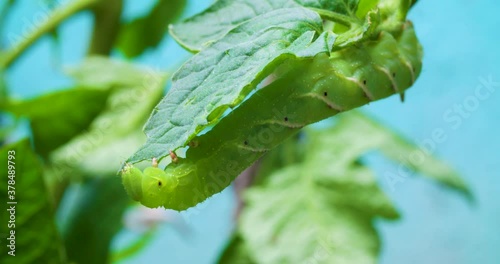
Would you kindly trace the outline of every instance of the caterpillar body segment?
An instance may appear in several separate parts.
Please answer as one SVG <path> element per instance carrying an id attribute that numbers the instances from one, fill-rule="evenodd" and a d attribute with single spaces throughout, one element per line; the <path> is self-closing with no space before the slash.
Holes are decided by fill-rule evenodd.
<path id="1" fill-rule="evenodd" d="M 130 169 L 123 173 L 123 181 L 129 195 L 149 207 L 163 207 L 178 210 L 184 210 L 201 202 L 224 189 L 244 170 L 265 153 L 275 147 L 307 125 L 337 114 L 395 94 L 403 96 L 405 91 L 414 83 L 421 70 L 422 50 L 409 21 L 396 37 L 383 31 L 374 39 L 336 51 L 330 54 L 319 54 L 313 59 L 297 62 L 270 84 L 255 93 L 225 117 L 208 132 L 195 138 L 196 146 L 188 148 L 185 158 L 177 157 L 177 161 L 166 166 L 165 171 L 156 168 L 144 170 L 141 181 L 137 180 L 137 171 Z"/>

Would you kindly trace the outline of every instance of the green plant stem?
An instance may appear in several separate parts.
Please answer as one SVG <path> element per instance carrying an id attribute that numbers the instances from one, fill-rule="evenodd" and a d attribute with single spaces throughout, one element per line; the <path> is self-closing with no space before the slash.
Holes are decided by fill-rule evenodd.
<path id="1" fill-rule="evenodd" d="M 331 21 L 336 22 L 349 27 L 353 24 L 359 24 L 359 21 L 355 18 L 344 15 L 327 10 L 323 9 L 312 8 L 308 8 L 316 12 L 323 18 Z"/>
<path id="2" fill-rule="evenodd" d="M 20 42 L 3 54 L 3 55 L 0 59 L 0 69 L 6 68 L 14 62 L 21 54 L 41 37 L 55 29 L 59 24 L 74 14 L 78 12 L 88 8 L 100 1 L 98 0 L 75 0 L 63 6 L 57 8 L 50 16 L 47 20 L 31 32 L 30 32 L 28 36 L 22 38 Z"/>
<path id="3" fill-rule="evenodd" d="M 4 28 L 6 18 L 9 10 L 13 4 L 15 2 L 12 0 L 7 0 L 3 5 L 2 7 L 0 4 L 0 35 L 2 35 Z M 1 46 L 0 48 L 2 48 Z"/>
<path id="4" fill-rule="evenodd" d="M 123 0 L 106 0 L 101 2 L 92 9 L 94 16 L 94 23 L 92 39 L 88 52 L 89 55 L 109 55 L 115 43 L 120 27 L 120 21 L 123 4 Z"/>

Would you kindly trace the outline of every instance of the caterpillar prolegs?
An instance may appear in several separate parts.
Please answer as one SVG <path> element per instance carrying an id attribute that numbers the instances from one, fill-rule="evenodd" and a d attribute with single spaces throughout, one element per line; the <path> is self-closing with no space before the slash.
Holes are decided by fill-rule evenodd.
<path id="1" fill-rule="evenodd" d="M 197 204 L 227 187 L 233 179 L 265 153 L 297 132 L 303 127 L 339 113 L 389 96 L 396 93 L 403 97 L 405 90 L 411 86 L 421 71 L 422 50 L 410 22 L 407 22 L 400 34 L 395 37 L 387 32 L 381 32 L 377 39 L 367 41 L 329 54 L 319 54 L 313 59 L 300 61 L 269 85 L 259 90 L 220 121 L 212 130 L 194 139 L 184 158 L 178 158 L 163 170 L 153 167 L 141 171 L 130 165 L 125 167 L 122 174 L 123 183 L 130 196 L 148 207 L 163 207 L 178 210 L 184 210 Z"/>

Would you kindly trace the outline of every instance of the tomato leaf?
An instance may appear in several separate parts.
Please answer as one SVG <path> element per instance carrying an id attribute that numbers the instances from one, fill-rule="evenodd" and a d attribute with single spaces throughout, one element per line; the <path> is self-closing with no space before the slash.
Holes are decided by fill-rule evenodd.
<path id="1" fill-rule="evenodd" d="M 58 233 L 55 221 L 55 214 L 50 194 L 43 178 L 42 165 L 39 159 L 32 149 L 29 140 L 25 139 L 16 143 L 2 147 L 0 151 L 0 161 L 5 165 L 0 172 L 0 178 L 2 185 L 0 192 L 0 198 L 3 203 L 0 218 L 3 223 L 0 227 L 0 234 L 2 234 L 2 241 L 9 244 L 2 243 L 0 250 L 0 262 L 5 264 L 16 263 L 65 263 L 65 256 L 63 244 Z M 9 180 L 15 181 L 15 184 L 9 185 L 15 188 L 6 188 Z M 9 246 L 11 240 L 15 242 L 15 250 L 12 250 Z M 11 232 L 15 232 L 13 236 L 14 240 L 5 239 L 11 236 Z M 7 171 L 15 171 L 15 177 L 8 177 L 12 174 Z M 8 161 L 16 169 L 7 167 Z M 17 202 L 17 204 L 7 204 L 8 201 Z M 15 211 L 8 211 L 11 207 L 15 207 Z M 11 212 L 15 217 L 12 222 Z M 7 254 L 11 251 L 15 256 Z"/>
<path id="2" fill-rule="evenodd" d="M 43 156 L 47 156 L 50 152 L 61 146 L 77 135 L 83 130 L 87 129 L 92 122 L 105 107 L 110 92 L 97 89 L 76 88 L 66 90 L 58 91 L 31 99 L 15 102 L 9 102 L 5 108 L 6 111 L 10 112 L 19 117 L 25 117 L 29 119 L 33 133 L 35 147 L 36 151 Z"/>
<path id="3" fill-rule="evenodd" d="M 165 73 L 155 71 L 149 68 L 140 68 L 128 63 L 112 60 L 102 57 L 90 57 L 79 65 L 71 69 L 69 73 L 79 85 L 91 86 L 101 90 L 110 92 L 109 99 L 104 109 L 90 125 L 88 129 L 74 138 L 51 154 L 51 170 L 55 177 L 70 177 L 77 178 L 83 176 L 95 177 L 105 175 L 114 175 L 120 168 L 127 156 L 132 154 L 144 141 L 145 137 L 140 128 L 148 118 L 149 114 L 162 97 L 167 76 Z"/>
<path id="4" fill-rule="evenodd" d="M 339 120 L 333 127 L 319 130 L 306 130 L 299 141 L 294 140 L 295 145 L 294 149 L 301 149 L 306 153 L 301 159 L 294 162 L 282 162 L 290 159 L 276 152 L 289 153 L 289 148 L 278 148 L 263 160 L 264 167 L 258 173 L 259 181 L 244 194 L 245 206 L 241 214 L 237 237 L 227 247 L 221 260 L 253 259 L 258 263 L 339 263 L 347 261 L 354 263 L 376 263 L 380 248 L 380 241 L 374 226 L 374 220 L 378 217 L 397 219 L 398 215 L 391 202 L 379 187 L 376 179 L 371 171 L 361 160 L 363 155 L 373 150 L 379 150 L 388 158 L 424 175 L 437 183 L 457 191 L 466 197 L 470 197 L 470 192 L 459 176 L 441 161 L 427 154 L 422 162 L 409 164 L 402 159 L 410 155 L 419 148 L 403 139 L 396 133 L 384 127 L 365 115 L 354 110 L 339 116 Z M 275 166 L 277 157 L 282 157 L 280 163 L 285 166 Z"/>
<path id="5" fill-rule="evenodd" d="M 221 39 L 196 55 L 183 65 L 174 75 L 172 79 L 172 87 L 168 94 L 156 107 L 144 129 L 149 140 L 128 161 L 132 163 L 147 159 L 165 157 L 172 151 L 184 146 L 202 130 L 211 124 L 216 122 L 226 109 L 238 105 L 261 80 L 273 71 L 275 67 L 288 58 L 308 58 L 320 53 L 330 51 L 334 41 L 334 36 L 326 32 L 319 36 L 322 31 L 322 21 L 316 13 L 303 8 L 283 8 L 266 13 L 242 24 L 233 29 Z"/>

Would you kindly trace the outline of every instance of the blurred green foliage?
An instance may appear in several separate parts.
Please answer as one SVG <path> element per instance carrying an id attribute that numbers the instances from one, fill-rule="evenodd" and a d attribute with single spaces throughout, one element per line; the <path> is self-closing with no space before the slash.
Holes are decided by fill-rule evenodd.
<path id="1" fill-rule="evenodd" d="M 118 49 L 124 53 L 128 57 L 135 57 L 141 54 L 149 48 L 156 48 L 168 31 L 168 27 L 169 23 L 179 17 L 186 4 L 187 1 L 183 0 L 172 1 L 170 0 L 159 0 L 150 12 L 146 15 L 126 23 L 120 30 L 118 38 Z"/>
<path id="2" fill-rule="evenodd" d="M 380 249 L 380 241 L 374 226 L 375 218 L 397 219 L 399 215 L 392 203 L 380 188 L 372 172 L 363 162 L 362 157 L 371 151 L 378 150 L 385 154 L 387 158 L 400 163 L 402 158 L 422 151 L 418 146 L 408 143 L 400 136 L 357 111 L 350 111 L 339 116 L 336 124 L 328 128 L 304 130 L 299 137 L 287 142 L 264 158 L 253 187 L 244 193 L 245 206 L 240 216 L 237 235 L 229 245 L 220 260 L 221 263 L 233 263 L 237 260 L 245 259 L 258 263 L 376 263 Z M 423 152 L 424 160 L 407 165 L 407 167 L 432 179 L 443 186 L 451 188 L 468 197 L 469 191 L 458 175 L 444 163 Z M 389 184 L 394 183 L 392 176 L 384 175 Z"/>
<path id="3" fill-rule="evenodd" d="M 3 106 L 3 110 L 29 120 L 36 154 L 32 150 L 28 140 L 21 140 L 18 154 L 31 170 L 17 168 L 17 172 L 25 181 L 31 177 L 33 182 L 38 181 L 37 187 L 23 186 L 24 181 L 15 185 L 20 189 L 18 201 L 25 206 L 40 207 L 40 211 L 54 208 L 45 204 L 39 205 L 45 200 L 36 198 L 45 196 L 55 203 L 50 206 L 58 206 L 62 195 L 71 183 L 81 185 L 78 197 L 75 198 L 68 217 L 58 232 L 55 227 L 52 210 L 40 223 L 47 229 L 52 226 L 52 237 L 41 232 L 40 235 L 47 236 L 46 245 L 38 245 L 39 241 L 27 239 L 19 239 L 19 250 L 32 247 L 55 247 L 66 253 L 69 261 L 80 263 L 108 263 L 111 259 L 110 245 L 113 238 L 122 228 L 122 219 L 124 211 L 131 203 L 116 175 L 122 164 L 125 157 L 139 147 L 145 138 L 139 129 L 163 94 L 167 75 L 147 68 L 139 68 L 127 63 L 114 61 L 104 57 L 91 57 L 68 73 L 73 76 L 78 87 L 54 92 L 24 101 L 9 101 Z M 37 236 L 41 229 L 38 224 L 31 226 L 17 226 L 18 230 Z M 128 256 L 138 253 L 138 249 L 131 251 L 128 247 Z M 33 259 L 44 259 L 36 251 Z M 59 232 L 63 235 L 64 243 L 59 242 Z M 46 262 L 49 263 L 63 263 L 60 259 Z M 134 245 L 141 249 L 146 243 Z M 6 156 L 7 146 L 2 153 Z M 22 194 L 30 195 L 25 199 Z M 6 175 L 1 179 L 6 182 Z M 25 218 L 21 214 L 18 219 Z"/>
<path id="4" fill-rule="evenodd" d="M 0 249 L 0 262 L 5 264 L 12 263 L 64 263 L 65 253 L 58 230 L 57 231 L 54 215 L 55 210 L 54 205 L 43 178 L 43 165 L 32 149 L 29 140 L 25 139 L 13 144 L 5 145 L 0 150 L 0 160 L 3 165 L 12 164 L 13 168 L 4 167 L 0 172 L 0 178 L 2 185 L 0 192 L 0 199 L 2 203 L 0 214 L 1 225 L 0 232 L 2 241 Z M 3 243 L 15 240 L 15 249 L 13 253 L 17 257 L 12 257 L 6 253 L 12 250 Z M 10 180 L 14 181 L 13 188 L 7 188 L 7 183 Z M 8 170 L 15 171 L 15 177 L 9 177 Z M 11 217 L 10 210 L 14 206 L 15 219 Z M 12 240 L 6 240 L 11 235 L 16 237 Z M 17 204 L 7 204 L 8 201 L 15 201 Z"/>
<path id="5" fill-rule="evenodd" d="M 145 137 L 141 129 L 155 105 L 159 102 L 164 92 L 168 74 L 103 57 L 90 57 L 67 73 L 75 80 L 75 87 L 17 101 L 9 97 L 4 81 L 4 69 L 0 69 L 0 109 L 4 112 L 0 118 L 15 117 L 14 127 L 22 118 L 29 121 L 32 138 L 4 145 L 0 150 L 0 163 L 7 164 L 9 150 L 15 150 L 16 184 L 16 258 L 9 258 L 6 246 L 0 246 L 0 263 L 105 263 L 121 261 L 136 254 L 147 245 L 153 235 L 151 230 L 118 252 L 110 252 L 111 241 L 122 228 L 123 213 L 128 206 L 134 205 L 126 195 L 116 174 L 125 159 L 144 142 Z M 221 257 L 220 263 L 292 263 L 305 261 L 363 263 L 375 263 L 381 245 L 372 221 L 378 217 L 397 219 L 398 213 L 379 187 L 371 171 L 362 161 L 363 154 L 378 149 L 394 162 L 403 162 L 407 167 L 428 177 L 445 186 L 470 196 L 466 186 L 448 166 L 428 155 L 422 163 L 412 163 L 399 159 L 419 149 L 395 133 L 359 113 L 342 114 L 334 126 L 324 129 L 309 129 L 268 154 L 262 159 L 252 187 L 244 194 L 245 206 L 242 211 L 234 237 Z M 165 36 L 168 24 L 177 19 L 186 5 L 186 0 L 158 0 L 152 10 L 144 16 L 128 22 L 122 22 L 115 32 L 99 31 L 103 34 L 118 34 L 117 41 L 112 45 L 129 57 L 136 57 L 149 48 L 155 48 Z M 95 4 L 104 1 L 86 1 L 75 0 L 85 4 L 55 21 L 50 19 L 28 38 L 30 44 L 45 34 L 57 35 L 57 29 L 62 22 L 82 10 L 92 10 Z M 79 191 L 63 223 L 56 226 L 55 211 L 62 210 L 61 199 L 70 187 L 77 187 Z M 14 48 L 0 51 L 1 56 L 13 51 L 12 62 L 30 45 L 18 50 Z M 11 127 L 1 126 L 2 145 L 12 132 Z M 0 213 L 1 223 L 7 223 L 10 216 L 5 207 Z M 4 242 L 9 231 L 7 225 L 1 224 L 0 236 Z M 2 186 L 9 180 L 7 170 L 1 170 L 0 175 Z M 2 187 L 0 194 L 1 202 L 9 199 L 7 189 Z M 15 1 L 9 0 L 1 12 L 6 14 Z M 55 11 L 65 7 L 54 6 Z"/>
<path id="6" fill-rule="evenodd" d="M 65 246 L 67 250 L 68 258 L 75 263 L 109 263 L 111 259 L 109 250 L 113 237 L 123 228 L 121 220 L 126 207 L 131 202 L 124 190 L 118 177 L 105 177 L 91 180 L 79 190 L 77 199 L 71 209 L 70 215 L 67 220 L 67 224 L 62 231 Z"/>
<path id="7" fill-rule="evenodd" d="M 14 102 L 10 102 L 6 105 L 5 110 L 19 117 L 24 117 L 29 119 L 35 144 L 35 150 L 40 154 L 45 157 L 51 152 L 66 143 L 71 139 L 83 131 L 87 129 L 93 120 L 104 108 L 109 92 L 104 90 L 78 88 L 74 88 L 43 95 L 29 100 Z M 70 111 L 67 110 L 73 108 L 75 109 Z"/>

